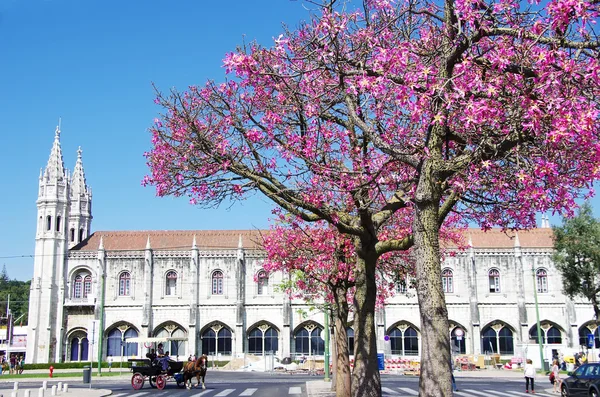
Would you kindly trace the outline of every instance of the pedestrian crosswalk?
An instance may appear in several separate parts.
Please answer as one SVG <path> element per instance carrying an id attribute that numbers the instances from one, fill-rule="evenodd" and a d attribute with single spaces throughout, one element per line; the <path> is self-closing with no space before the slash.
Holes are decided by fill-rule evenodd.
<path id="1" fill-rule="evenodd" d="M 175 390 L 170 388 L 162 391 L 155 390 L 157 389 L 126 392 L 113 393 L 111 397 L 124 397 L 128 396 L 143 397 L 143 396 L 152 397 L 165 395 L 177 397 L 257 397 L 261 395 L 259 388 L 227 388 L 221 389 L 217 388 L 202 390 Z M 480 390 L 470 389 L 461 389 L 453 394 L 458 397 L 519 397 L 532 396 L 522 391 L 513 391 L 484 389 Z M 401 387 L 382 387 L 382 395 L 385 397 L 407 397 L 419 395 L 417 388 Z M 305 394 L 302 387 L 282 387 L 281 391 L 290 397 L 304 396 Z M 551 395 L 542 391 L 537 393 L 533 396 L 544 397 L 550 397 Z"/>
<path id="2" fill-rule="evenodd" d="M 192 389 L 191 391 L 180 389 L 177 390 L 169 388 L 161 391 L 155 390 L 157 389 L 126 392 L 119 392 L 111 394 L 111 397 L 127 397 L 131 396 L 140 397 L 146 396 L 151 397 L 167 395 L 170 397 L 222 397 L 258 397 L 260 394 L 257 388 L 240 388 L 236 389 L 232 388 L 216 389 L 196 390 Z M 291 397 L 300 396 L 305 395 L 301 387 L 285 387 L 286 394 Z"/>

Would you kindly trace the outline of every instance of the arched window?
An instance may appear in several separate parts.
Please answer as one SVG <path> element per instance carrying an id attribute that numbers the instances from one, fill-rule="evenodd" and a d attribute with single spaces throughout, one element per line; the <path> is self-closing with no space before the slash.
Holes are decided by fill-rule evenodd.
<path id="1" fill-rule="evenodd" d="M 355 341 L 354 332 L 353 328 L 349 327 L 346 329 L 348 341 L 348 350 L 350 355 L 353 355 L 354 353 L 354 343 Z"/>
<path id="2" fill-rule="evenodd" d="M 322 328 L 311 324 L 310 325 L 297 330 L 294 336 L 295 339 L 296 353 L 306 355 L 322 355 L 324 352 L 324 342 L 321 336 Z"/>
<path id="3" fill-rule="evenodd" d="M 499 293 L 500 291 L 500 274 L 499 270 L 495 269 L 491 269 L 488 274 L 489 282 L 489 289 L 490 293 Z"/>
<path id="4" fill-rule="evenodd" d="M 61 216 L 57 216 L 56 219 L 56 231 L 59 232 L 61 231 Z"/>
<path id="5" fill-rule="evenodd" d="M 254 328 L 248 335 L 248 352 L 251 354 L 256 354 L 260 355 L 264 353 L 273 352 L 278 351 L 278 331 L 270 327 L 266 328 L 266 326 Z"/>
<path id="6" fill-rule="evenodd" d="M 166 289 L 165 294 L 169 296 L 173 296 L 177 294 L 176 290 L 177 284 L 177 273 L 174 271 L 168 271 L 166 275 Z"/>
<path id="7" fill-rule="evenodd" d="M 202 353 L 209 355 L 215 355 L 219 353 L 227 355 L 230 355 L 232 351 L 232 336 L 231 331 L 227 328 L 218 325 L 207 329 L 202 333 L 201 337 Z"/>
<path id="8" fill-rule="evenodd" d="M 442 279 L 443 291 L 446 293 L 453 293 L 453 273 L 451 269 L 447 268 L 444 268 L 442 272 Z"/>
<path id="9" fill-rule="evenodd" d="M 418 333 L 413 327 L 409 326 L 405 328 L 397 327 L 391 330 L 389 335 L 391 344 L 391 353 L 405 356 L 414 356 L 419 355 L 418 340 Z"/>
<path id="10" fill-rule="evenodd" d="M 89 342 L 87 337 L 81 340 L 81 361 L 88 361 L 89 357 L 88 358 L 89 350 Z"/>
<path id="11" fill-rule="evenodd" d="M 551 324 L 547 322 L 543 322 L 540 324 L 540 328 L 542 339 L 542 344 L 562 344 L 562 335 L 560 330 Z M 537 329 L 537 323 L 530 328 L 529 333 L 529 337 L 534 343 L 539 344 L 538 334 Z"/>
<path id="12" fill-rule="evenodd" d="M 168 351 L 170 354 L 170 356 L 176 357 L 180 355 L 185 355 L 186 351 L 186 346 L 187 332 L 177 324 L 173 323 L 170 323 L 156 330 L 154 336 L 160 338 L 170 338 L 172 339 L 165 343 L 163 347 L 165 352 Z"/>
<path id="13" fill-rule="evenodd" d="M 548 286 L 547 271 L 544 269 L 538 269 L 536 272 L 536 276 L 537 292 L 540 293 L 547 293 L 548 291 Z"/>
<path id="14" fill-rule="evenodd" d="M 212 275 L 212 295 L 222 295 L 223 293 L 223 273 L 220 271 L 214 271 Z"/>
<path id="15" fill-rule="evenodd" d="M 257 294 L 260 295 L 267 294 L 268 292 L 269 279 L 267 273 L 263 270 L 261 270 L 257 275 Z"/>
<path id="16" fill-rule="evenodd" d="M 75 278 L 74 282 L 73 291 L 73 297 L 74 299 L 78 299 L 82 298 L 83 277 L 81 275 L 77 275 Z"/>
<path id="17" fill-rule="evenodd" d="M 407 276 L 405 275 L 400 275 L 396 277 L 395 287 L 396 293 L 401 294 L 405 294 L 407 291 Z"/>
<path id="18" fill-rule="evenodd" d="M 51 216 L 49 214 L 46 219 L 47 223 L 47 231 L 50 231 L 52 228 L 51 220 Z"/>
<path id="19" fill-rule="evenodd" d="M 79 338 L 73 338 L 71 341 L 70 357 L 70 361 L 79 361 Z"/>
<path id="20" fill-rule="evenodd" d="M 84 231 L 85 230 L 81 229 L 79 231 L 79 237 L 78 242 L 79 242 L 83 241 Z"/>
<path id="21" fill-rule="evenodd" d="M 115 328 L 108 332 L 107 341 L 107 350 L 106 354 L 115 357 L 126 356 L 124 357 L 133 356 L 137 356 L 138 352 L 138 343 L 129 343 L 125 341 L 130 338 L 134 338 L 138 337 L 138 332 L 132 328 L 127 328 L 123 334 L 120 328 Z"/>
<path id="22" fill-rule="evenodd" d="M 216 335 L 215 331 L 209 328 L 209 329 L 205 330 L 201 337 L 202 343 L 202 353 L 209 355 L 216 355 Z"/>
<path id="23" fill-rule="evenodd" d="M 122 272 L 119 277 L 119 296 L 130 296 L 130 285 L 131 277 L 129 272 Z"/>
<path id="24" fill-rule="evenodd" d="M 587 341 L 588 335 L 589 334 L 593 334 L 594 336 L 594 347 L 596 348 L 600 348 L 600 337 L 599 332 L 600 328 L 596 328 L 593 332 L 590 330 L 589 325 L 593 326 L 596 324 L 590 323 L 592 324 L 587 324 L 579 328 L 579 346 L 587 346 L 588 340 Z"/>
<path id="25" fill-rule="evenodd" d="M 482 337 L 482 351 L 484 352 L 497 353 L 505 355 L 510 354 L 514 354 L 514 343 L 513 332 L 506 326 L 498 324 L 494 326 L 488 326 L 482 330 L 481 339 Z"/>
<path id="26" fill-rule="evenodd" d="M 465 332 L 461 327 L 457 327 L 452 330 L 451 335 L 451 346 L 453 354 L 466 354 L 466 343 L 464 338 L 465 336 Z M 461 330 L 458 333 L 457 330 Z"/>
<path id="27" fill-rule="evenodd" d="M 74 228 L 71 228 L 70 231 L 70 241 L 73 242 L 74 242 L 75 238 L 75 232 Z"/>
<path id="28" fill-rule="evenodd" d="M 91 275 L 86 275 L 83 282 L 83 296 L 84 298 L 88 296 L 90 294 L 91 290 L 92 283 L 92 279 Z"/>

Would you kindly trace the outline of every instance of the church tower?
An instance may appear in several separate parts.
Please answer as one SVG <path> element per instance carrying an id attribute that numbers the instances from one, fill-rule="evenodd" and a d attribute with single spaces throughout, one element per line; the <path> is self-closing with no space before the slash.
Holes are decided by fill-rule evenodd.
<path id="1" fill-rule="evenodd" d="M 82 160 L 82 152 L 80 147 L 77 153 L 78 154 L 76 163 L 71 180 L 70 187 L 70 200 L 68 226 L 68 247 L 69 249 L 89 237 L 91 229 L 92 212 L 91 208 L 92 204 L 92 197 L 91 188 L 87 187 Z"/>
<path id="2" fill-rule="evenodd" d="M 68 248 L 89 236 L 91 221 L 91 192 L 86 185 L 81 158 L 81 150 L 78 151 L 78 157 L 73 176 L 65 169 L 60 142 L 60 127 L 57 127 L 49 159 L 45 169 L 40 172 L 37 205 L 37 222 L 35 247 L 34 270 L 30 290 L 28 337 L 26 360 L 29 363 L 59 362 L 63 335 L 63 305 L 65 296 L 66 276 L 66 260 Z M 69 237 L 73 228 L 73 239 Z"/>

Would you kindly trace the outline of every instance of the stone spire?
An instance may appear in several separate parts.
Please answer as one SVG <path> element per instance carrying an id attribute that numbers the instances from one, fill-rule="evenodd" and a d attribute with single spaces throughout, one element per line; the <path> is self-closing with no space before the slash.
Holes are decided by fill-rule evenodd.
<path id="1" fill-rule="evenodd" d="M 71 197 L 75 198 L 86 195 L 88 191 L 82 160 L 82 151 L 80 146 L 77 152 L 77 159 L 75 167 L 73 172 L 71 186 Z"/>
<path id="2" fill-rule="evenodd" d="M 57 180 L 62 181 L 65 177 L 65 172 L 63 159 L 61 147 L 60 142 L 60 128 L 61 127 L 57 126 L 55 132 L 55 136 L 49 159 L 43 177 L 48 181 L 53 180 Z"/>

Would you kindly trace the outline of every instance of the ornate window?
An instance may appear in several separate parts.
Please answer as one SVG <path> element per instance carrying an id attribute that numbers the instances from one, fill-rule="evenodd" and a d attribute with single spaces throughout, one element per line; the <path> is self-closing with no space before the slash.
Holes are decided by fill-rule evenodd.
<path id="1" fill-rule="evenodd" d="M 297 354 L 310 355 L 324 355 L 324 341 L 321 337 L 322 328 L 313 324 L 309 324 L 304 327 L 298 329 L 294 335 L 295 341 L 295 351 Z"/>
<path id="2" fill-rule="evenodd" d="M 232 334 L 230 330 L 219 324 L 216 324 L 211 327 L 206 329 L 201 336 L 202 354 L 215 355 L 219 353 L 227 355 L 231 354 L 232 350 Z"/>
<path id="3" fill-rule="evenodd" d="M 114 357 L 125 356 L 123 357 L 133 356 L 137 356 L 138 352 L 138 343 L 126 343 L 126 340 L 130 338 L 134 338 L 138 337 L 138 332 L 134 329 L 127 325 L 123 325 L 109 331 L 107 335 L 107 356 L 110 355 Z"/>
<path id="4" fill-rule="evenodd" d="M 175 357 L 185 355 L 187 350 L 186 345 L 187 336 L 187 332 L 181 327 L 177 324 L 172 322 L 159 328 L 155 331 L 154 336 L 160 338 L 169 338 L 171 339 L 164 343 L 163 348 L 165 352 L 169 352 L 170 356 Z"/>
<path id="5" fill-rule="evenodd" d="M 70 230 L 70 241 L 73 242 L 74 242 L 75 238 L 75 230 L 76 229 L 72 228 Z"/>
<path id="6" fill-rule="evenodd" d="M 587 346 L 588 340 L 588 334 L 594 334 L 594 348 L 600 348 L 600 341 L 599 328 L 597 328 L 595 323 L 591 322 L 579 328 L 579 345 L 583 347 L 583 346 Z"/>
<path id="7" fill-rule="evenodd" d="M 395 287 L 395 291 L 399 294 L 403 294 L 407 293 L 407 276 L 405 275 L 398 275 L 396 278 Z"/>
<path id="8" fill-rule="evenodd" d="M 542 344 L 562 344 L 562 335 L 560 330 L 552 324 L 547 322 L 540 323 L 540 328 L 542 340 Z M 534 343 L 539 344 L 538 332 L 537 327 L 537 323 L 530 328 L 529 333 L 529 337 Z"/>
<path id="9" fill-rule="evenodd" d="M 491 326 L 488 326 L 482 330 L 481 339 L 482 337 L 482 351 L 484 352 L 504 354 L 514 354 L 514 347 L 513 332 L 506 326 L 502 324 L 496 324 Z"/>
<path id="10" fill-rule="evenodd" d="M 73 289 L 73 297 L 74 299 L 78 299 L 82 298 L 82 290 L 83 278 L 80 274 L 75 277 Z"/>
<path id="11" fill-rule="evenodd" d="M 129 272 L 122 272 L 119 277 L 119 296 L 130 296 L 130 287 L 131 277 Z"/>
<path id="12" fill-rule="evenodd" d="M 548 291 L 548 286 L 547 271 L 544 269 L 538 269 L 536 272 L 536 276 L 537 292 L 540 293 L 547 293 Z"/>
<path id="13" fill-rule="evenodd" d="M 91 275 L 87 275 L 84 279 L 83 286 L 83 297 L 86 297 L 91 293 L 92 279 Z"/>
<path id="14" fill-rule="evenodd" d="M 489 289 L 490 293 L 499 293 L 500 291 L 500 274 L 499 270 L 495 269 L 491 269 L 488 274 L 489 282 Z"/>
<path id="15" fill-rule="evenodd" d="M 61 228 L 61 216 L 57 216 L 56 219 L 56 231 L 59 232 L 60 232 Z"/>
<path id="16" fill-rule="evenodd" d="M 442 272 L 442 279 L 443 291 L 446 293 L 453 293 L 453 273 L 451 269 L 447 268 L 444 268 Z"/>
<path id="17" fill-rule="evenodd" d="M 274 352 L 278 351 L 278 331 L 266 324 L 264 324 L 253 329 L 248 335 L 248 353 L 262 355 L 263 353 Z"/>
<path id="18" fill-rule="evenodd" d="M 79 241 L 77 242 L 81 242 L 83 239 L 84 231 L 85 230 L 81 229 L 79 231 Z"/>
<path id="19" fill-rule="evenodd" d="M 177 273 L 174 271 L 168 271 L 166 275 L 166 281 L 165 279 L 166 289 L 165 294 L 168 296 L 173 296 L 177 294 L 176 288 L 177 286 Z"/>
<path id="20" fill-rule="evenodd" d="M 215 271 L 212 275 L 212 295 L 222 295 L 223 293 L 223 273 L 220 271 Z"/>
<path id="21" fill-rule="evenodd" d="M 72 298 L 77 299 L 86 298 L 91 292 L 92 277 L 88 274 L 84 272 L 84 273 L 77 274 L 73 280 L 73 287 Z"/>
<path id="22" fill-rule="evenodd" d="M 392 354 L 396 354 L 406 356 L 419 356 L 418 337 L 418 333 L 412 326 L 402 325 L 393 329 L 390 333 L 391 350 Z"/>
<path id="23" fill-rule="evenodd" d="M 269 278 L 267 274 L 264 270 L 261 270 L 257 275 L 257 294 L 260 295 L 267 294 L 268 292 Z"/>
<path id="24" fill-rule="evenodd" d="M 52 227 L 51 221 L 51 217 L 49 214 L 46 219 L 47 223 L 47 231 L 49 231 L 52 229 L 51 225 Z"/>

